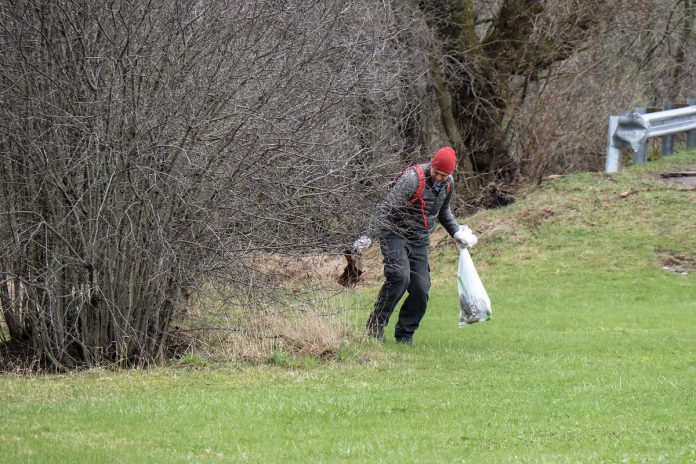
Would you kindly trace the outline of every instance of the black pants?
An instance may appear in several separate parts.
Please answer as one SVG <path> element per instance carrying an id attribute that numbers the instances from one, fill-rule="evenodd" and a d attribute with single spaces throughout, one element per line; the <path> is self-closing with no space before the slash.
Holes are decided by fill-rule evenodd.
<path id="1" fill-rule="evenodd" d="M 384 270 L 385 282 L 380 291 L 374 309 L 367 322 L 368 329 L 381 330 L 386 326 L 395 307 L 404 294 L 408 292 L 407 297 L 400 308 L 398 321 L 395 327 L 395 338 L 410 338 L 418 327 L 427 307 L 430 284 L 428 257 L 428 241 L 411 242 L 398 235 L 390 233 L 380 235 L 380 246 L 384 259 Z"/>

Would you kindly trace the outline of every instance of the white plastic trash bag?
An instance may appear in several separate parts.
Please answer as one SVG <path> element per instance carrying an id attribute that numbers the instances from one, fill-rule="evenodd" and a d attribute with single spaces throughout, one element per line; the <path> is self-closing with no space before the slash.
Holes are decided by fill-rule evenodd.
<path id="1" fill-rule="evenodd" d="M 458 289 L 460 301 L 460 312 L 459 327 L 461 327 L 478 322 L 489 320 L 492 316 L 492 312 L 490 300 L 477 272 L 467 248 L 461 248 L 457 275 Z"/>

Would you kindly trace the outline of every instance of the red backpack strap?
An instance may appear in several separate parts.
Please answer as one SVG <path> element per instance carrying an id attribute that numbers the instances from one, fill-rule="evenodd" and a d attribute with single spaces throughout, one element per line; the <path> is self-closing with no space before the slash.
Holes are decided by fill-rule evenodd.
<path id="1" fill-rule="evenodd" d="M 418 185 L 416 190 L 410 200 L 412 202 L 422 199 L 422 195 L 424 191 L 426 183 L 425 175 L 422 164 L 419 164 L 412 167 L 415 171 L 418 177 Z"/>
<path id="2" fill-rule="evenodd" d="M 425 202 L 422 197 L 423 192 L 425 188 L 426 183 L 425 172 L 424 174 L 423 164 L 414 165 L 414 169 L 418 177 L 418 185 L 416 191 L 412 197 L 410 201 L 413 202 L 420 201 L 421 211 L 425 228 L 428 229 L 429 227 L 426 213 L 425 212 Z"/>

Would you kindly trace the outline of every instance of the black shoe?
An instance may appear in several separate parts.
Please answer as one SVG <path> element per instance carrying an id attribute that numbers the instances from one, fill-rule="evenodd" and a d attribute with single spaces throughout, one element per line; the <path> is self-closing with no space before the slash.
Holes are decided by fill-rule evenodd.
<path id="1" fill-rule="evenodd" d="M 413 344 L 412 337 L 410 336 L 404 336 L 402 337 L 396 337 L 395 339 L 397 344 L 401 344 L 410 346 Z"/>

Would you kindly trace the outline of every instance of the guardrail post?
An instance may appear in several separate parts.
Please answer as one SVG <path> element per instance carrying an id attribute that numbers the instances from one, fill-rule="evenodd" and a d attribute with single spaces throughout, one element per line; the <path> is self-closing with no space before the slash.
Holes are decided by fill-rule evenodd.
<path id="1" fill-rule="evenodd" d="M 661 156 L 668 156 L 673 154 L 674 141 L 674 137 L 672 134 L 668 134 L 661 137 Z M 663 110 L 671 110 L 673 107 L 672 103 L 666 100 L 663 105 Z"/>
<path id="2" fill-rule="evenodd" d="M 633 154 L 633 162 L 636 164 L 642 164 L 647 162 L 647 151 L 648 143 L 646 139 L 640 146 L 639 150 Z M 646 114 L 647 110 L 643 107 L 636 107 L 635 112 L 639 114 Z"/>
<path id="3" fill-rule="evenodd" d="M 613 136 L 618 126 L 619 116 L 609 116 L 608 132 L 605 173 L 615 173 L 619 171 L 620 149 L 613 144 Z"/>
<path id="4" fill-rule="evenodd" d="M 696 147 L 696 130 L 692 130 L 688 132 L 687 131 L 686 146 L 688 148 L 692 148 Z M 686 100 L 689 106 L 696 105 L 696 98 L 690 98 Z"/>

